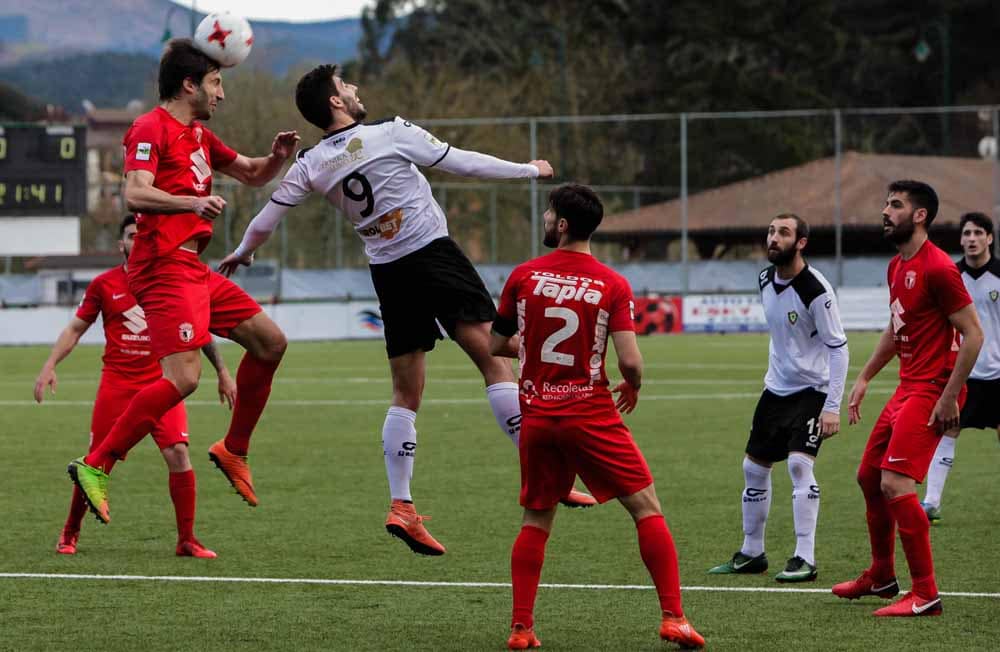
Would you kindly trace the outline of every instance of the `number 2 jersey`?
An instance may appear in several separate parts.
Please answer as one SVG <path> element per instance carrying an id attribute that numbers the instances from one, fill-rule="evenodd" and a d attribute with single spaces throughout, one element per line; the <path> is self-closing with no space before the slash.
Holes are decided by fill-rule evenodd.
<path id="1" fill-rule="evenodd" d="M 77 318 L 92 324 L 100 314 L 102 318 L 106 343 L 103 358 L 102 384 L 120 388 L 140 389 L 157 380 L 163 375 L 157 360 L 151 356 L 150 338 L 144 313 L 129 289 L 124 266 L 118 266 L 94 278 L 89 285 L 76 313 Z"/>
<path id="2" fill-rule="evenodd" d="M 614 405 L 605 371 L 605 358 L 610 333 L 634 330 L 634 301 L 627 280 L 589 254 L 559 250 L 524 263 L 514 269 L 503 290 L 494 329 L 502 335 L 520 334 L 520 393 L 523 413 L 539 415 L 575 415 L 614 412 Z"/>

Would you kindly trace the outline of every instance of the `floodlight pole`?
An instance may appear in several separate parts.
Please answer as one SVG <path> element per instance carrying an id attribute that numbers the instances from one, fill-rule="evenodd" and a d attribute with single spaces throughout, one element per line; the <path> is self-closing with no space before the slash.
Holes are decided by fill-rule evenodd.
<path id="1" fill-rule="evenodd" d="M 835 252 L 837 288 L 844 287 L 844 273 L 842 243 L 843 236 L 841 167 L 842 159 L 842 115 L 840 109 L 835 109 L 834 111 L 835 181 L 834 206 Z"/>
<path id="2" fill-rule="evenodd" d="M 681 217 L 681 277 L 682 281 L 681 288 L 684 295 L 688 293 L 690 289 L 688 261 L 688 163 L 687 124 L 688 118 L 686 113 L 680 113 L 680 195 Z"/>
<path id="3" fill-rule="evenodd" d="M 531 222 L 530 244 L 531 250 L 531 257 L 534 258 L 539 255 L 539 249 L 538 240 L 541 234 L 539 228 L 538 201 L 538 185 L 537 178 L 534 177 L 530 179 Z M 533 117 L 529 122 L 530 144 L 530 160 L 537 160 L 537 122 Z"/>
<path id="4" fill-rule="evenodd" d="M 994 216 L 1000 214 L 1000 162 L 998 162 L 998 156 L 996 144 L 1000 142 L 1000 111 L 995 108 L 991 111 L 992 121 L 992 130 L 994 141 L 994 150 L 991 155 L 993 175 L 993 193 L 994 207 L 993 212 Z M 994 256 L 1000 256 L 1000 239 L 994 237 Z"/>

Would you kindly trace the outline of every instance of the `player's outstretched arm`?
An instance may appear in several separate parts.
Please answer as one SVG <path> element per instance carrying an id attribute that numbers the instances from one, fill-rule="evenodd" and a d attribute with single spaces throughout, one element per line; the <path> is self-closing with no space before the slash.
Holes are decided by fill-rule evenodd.
<path id="1" fill-rule="evenodd" d="M 949 321 L 962 337 L 962 341 L 958 351 L 954 367 L 947 383 L 927 425 L 932 425 L 936 420 L 941 431 L 958 428 L 960 412 L 958 405 L 958 397 L 977 359 L 984 340 L 982 328 L 974 304 L 969 304 L 948 316 Z"/>
<path id="2" fill-rule="evenodd" d="M 456 175 L 475 178 L 496 179 L 531 178 L 551 178 L 555 172 L 547 160 L 535 160 L 525 164 L 511 162 L 486 154 L 451 147 L 446 154 L 434 167 Z"/>
<path id="3" fill-rule="evenodd" d="M 226 405 L 232 410 L 237 397 L 237 386 L 235 381 L 232 377 L 218 348 L 214 342 L 210 342 L 202 347 L 202 352 L 210 362 L 216 371 L 218 382 L 218 391 L 221 404 Z"/>
<path id="4" fill-rule="evenodd" d="M 234 252 L 225 257 L 218 267 L 218 271 L 229 278 L 239 266 L 248 266 L 252 264 L 254 252 L 267 241 L 287 212 L 290 207 L 275 202 L 270 200 L 264 207 L 251 221 L 246 230 L 241 242 Z"/>
<path id="5" fill-rule="evenodd" d="M 260 187 L 271 181 L 279 173 L 285 162 L 294 152 L 300 138 L 296 131 L 278 132 L 273 141 L 271 154 L 261 157 L 249 157 L 239 154 L 230 164 L 219 168 L 219 171 L 247 185 Z"/>
<path id="6" fill-rule="evenodd" d="M 145 170 L 132 170 L 127 173 L 124 193 L 127 207 L 129 211 L 161 214 L 192 213 L 207 219 L 213 219 L 221 214 L 227 203 L 222 197 L 214 195 L 202 197 L 172 195 L 153 186 L 154 174 Z"/>
<path id="7" fill-rule="evenodd" d="M 618 359 L 618 367 L 624 380 L 611 390 L 617 394 L 616 407 L 623 413 L 630 413 L 635 409 L 638 399 L 638 393 L 641 386 L 643 363 L 642 355 L 639 350 L 636 336 L 634 331 L 618 331 L 611 333 L 613 343 Z"/>
<path id="8" fill-rule="evenodd" d="M 56 365 L 66 357 L 75 347 L 84 333 L 88 330 L 91 324 L 84 320 L 74 316 L 66 327 L 60 334 L 51 351 L 50 355 L 44 364 L 36 380 L 34 387 L 34 398 L 39 404 L 43 401 L 45 388 L 49 387 L 52 394 L 56 393 L 57 384 Z"/>
<path id="9" fill-rule="evenodd" d="M 866 393 L 868 384 L 873 377 L 878 374 L 895 355 L 895 350 L 891 321 L 880 337 L 875 349 L 856 379 L 850 393 L 848 405 L 849 413 L 849 423 L 853 425 L 861 421 L 860 406 Z"/>

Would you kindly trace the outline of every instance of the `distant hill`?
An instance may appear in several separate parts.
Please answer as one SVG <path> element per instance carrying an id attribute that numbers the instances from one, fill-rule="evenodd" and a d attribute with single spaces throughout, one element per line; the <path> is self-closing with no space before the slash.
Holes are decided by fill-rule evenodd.
<path id="1" fill-rule="evenodd" d="M 0 82 L 0 121 L 33 121 L 43 118 L 46 114 L 46 108 L 34 99 L 23 94 L 10 85 Z"/>

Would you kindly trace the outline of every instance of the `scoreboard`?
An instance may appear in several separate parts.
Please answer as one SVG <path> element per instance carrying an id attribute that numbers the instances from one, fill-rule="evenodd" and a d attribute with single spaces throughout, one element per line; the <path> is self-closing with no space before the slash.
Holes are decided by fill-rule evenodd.
<path id="1" fill-rule="evenodd" d="M 86 212 L 87 185 L 86 180 L 86 127 L 77 125 L 0 124 L 0 217 L 63 216 L 83 216 Z"/>

